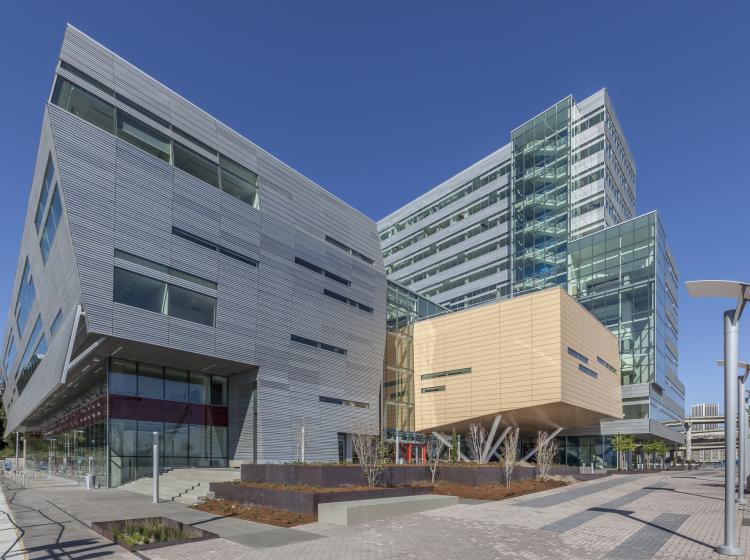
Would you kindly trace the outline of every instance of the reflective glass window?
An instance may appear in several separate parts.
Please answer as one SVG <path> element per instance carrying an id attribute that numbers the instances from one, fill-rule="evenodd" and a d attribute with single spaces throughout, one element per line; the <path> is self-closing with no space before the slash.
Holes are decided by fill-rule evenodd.
<path id="1" fill-rule="evenodd" d="M 206 456 L 210 449 L 207 445 L 207 437 L 210 433 L 210 426 L 198 425 L 189 425 L 189 454 L 191 458 L 201 458 Z"/>
<path id="2" fill-rule="evenodd" d="M 138 384 L 137 367 L 135 362 L 113 358 L 110 360 L 109 383 L 108 393 L 113 394 L 138 396 Z"/>
<path id="3" fill-rule="evenodd" d="M 3 364 L 4 367 L 3 372 L 6 378 L 17 354 L 17 348 L 15 343 L 15 339 L 12 335 L 6 349 Z"/>
<path id="4" fill-rule="evenodd" d="M 62 321 L 63 315 L 61 308 L 57 313 L 50 327 L 50 334 L 53 335 L 57 332 Z"/>
<path id="5" fill-rule="evenodd" d="M 28 259 L 27 257 L 24 267 L 15 308 L 17 326 L 19 335 L 22 337 L 27 320 L 35 299 L 35 289 L 33 279 L 30 268 Z"/>
<path id="6" fill-rule="evenodd" d="M 39 199 L 35 215 L 35 227 L 38 233 L 39 231 L 46 206 L 51 186 L 52 177 L 55 171 L 54 164 L 50 155 L 46 167 Z"/>
<path id="7" fill-rule="evenodd" d="M 110 449 L 112 453 L 122 456 L 134 456 L 136 452 L 137 424 L 136 420 L 110 419 Z"/>
<path id="8" fill-rule="evenodd" d="M 92 94 L 63 78 L 58 76 L 52 98 L 52 102 L 71 113 L 108 132 L 115 134 L 115 108 Z"/>
<path id="9" fill-rule="evenodd" d="M 167 314 L 167 306 L 166 283 L 115 267 L 114 272 L 114 301 L 123 304 L 144 309 L 158 313 Z"/>
<path id="10" fill-rule="evenodd" d="M 212 297 L 176 286 L 170 284 L 169 289 L 169 315 L 175 317 L 199 323 L 210 326 L 214 326 L 216 300 Z"/>
<path id="11" fill-rule="evenodd" d="M 165 423 L 164 428 L 164 450 L 165 461 L 167 457 L 177 457 L 188 458 L 189 436 L 188 424 L 183 424 Z M 180 466 L 187 466 L 186 464 Z"/>
<path id="12" fill-rule="evenodd" d="M 137 454 L 141 457 L 152 457 L 153 453 L 153 445 L 154 439 L 153 432 L 157 432 L 159 435 L 159 440 L 160 446 L 163 442 L 163 422 L 144 421 L 138 420 L 138 427 Z"/>
<path id="13" fill-rule="evenodd" d="M 196 372 L 190 372 L 189 398 L 189 402 L 202 404 L 209 403 L 210 389 L 210 375 Z"/>
<path id="14" fill-rule="evenodd" d="M 171 162 L 171 141 L 169 137 L 159 132 L 155 129 L 128 115 L 122 111 L 117 110 L 117 136 L 149 153 L 169 163 Z"/>
<path id="15" fill-rule="evenodd" d="M 163 367 L 145 364 L 138 364 L 138 395 L 142 397 L 157 399 L 164 399 L 164 376 Z"/>
<path id="16" fill-rule="evenodd" d="M 218 165 L 207 158 L 188 148 L 176 142 L 173 142 L 174 160 L 174 165 L 186 172 L 216 187 L 219 187 L 218 172 Z"/>
<path id="17" fill-rule="evenodd" d="M 165 394 L 164 398 L 167 400 L 183 402 L 188 402 L 188 371 L 171 368 L 165 368 Z"/>
<path id="18" fill-rule="evenodd" d="M 256 208 L 259 206 L 259 201 L 257 181 L 257 174 L 227 158 L 220 155 L 220 159 L 221 189 L 228 194 Z"/>
<path id="19" fill-rule="evenodd" d="M 227 378 L 221 376 L 213 375 L 211 378 L 211 382 L 210 403 L 213 405 L 227 406 Z"/>
<path id="20" fill-rule="evenodd" d="M 61 219 L 62 209 L 59 189 L 55 188 L 50 206 L 45 223 L 40 242 L 40 248 L 44 263 L 46 263 L 55 238 L 56 233 Z"/>

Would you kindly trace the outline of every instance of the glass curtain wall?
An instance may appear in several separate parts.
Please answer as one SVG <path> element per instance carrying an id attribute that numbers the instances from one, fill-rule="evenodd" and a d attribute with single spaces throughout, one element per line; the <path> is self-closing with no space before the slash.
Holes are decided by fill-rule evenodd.
<path id="1" fill-rule="evenodd" d="M 25 469 L 40 471 L 41 475 L 49 474 L 80 481 L 84 475 L 95 474 L 97 486 L 107 486 L 107 423 L 106 378 L 104 366 L 100 366 L 88 376 L 86 390 L 70 395 L 56 410 L 60 410 L 25 435 Z"/>
<path id="2" fill-rule="evenodd" d="M 569 293 L 578 299 L 582 305 L 607 326 L 620 342 L 622 385 L 655 382 L 655 218 L 655 214 L 649 214 L 571 242 L 569 249 Z"/>
<path id="3" fill-rule="evenodd" d="M 570 126 L 572 98 L 568 97 L 532 120 L 512 132 L 513 168 L 512 174 L 513 188 L 513 294 L 565 283 L 567 279 L 566 254 L 568 235 L 568 215 Z"/>
<path id="4" fill-rule="evenodd" d="M 164 468 L 198 467 L 228 467 L 227 436 L 227 377 L 111 358 L 109 369 L 109 392 L 110 414 L 109 437 L 109 462 L 110 486 L 117 486 L 152 473 L 153 432 L 159 433 L 161 461 Z"/>
<path id="5" fill-rule="evenodd" d="M 397 430 L 405 442 L 411 437 L 416 438 L 414 431 L 413 324 L 416 320 L 445 313 L 446 309 L 389 280 L 387 290 L 387 321 L 386 348 L 384 364 L 383 401 L 382 417 L 384 430 L 387 438 L 394 438 Z"/>

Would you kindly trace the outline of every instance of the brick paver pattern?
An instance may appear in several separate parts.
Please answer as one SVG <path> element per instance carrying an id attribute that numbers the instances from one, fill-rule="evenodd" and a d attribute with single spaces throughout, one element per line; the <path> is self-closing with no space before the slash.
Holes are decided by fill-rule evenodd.
<path id="1" fill-rule="evenodd" d="M 466 504 L 345 528 L 317 523 L 289 530 L 313 533 L 321 538 L 272 547 L 254 547 L 251 538 L 243 544 L 220 539 L 163 548 L 144 553 L 152 560 L 184 560 L 191 557 L 209 560 L 282 559 L 329 560 L 410 558 L 415 559 L 478 560 L 503 558 L 524 559 L 680 559 L 719 559 L 714 547 L 723 539 L 723 492 L 721 471 L 694 471 L 676 474 L 618 475 L 602 480 L 582 483 L 537 495 L 480 504 Z M 742 527 L 740 511 L 737 520 L 740 543 L 750 559 L 750 527 Z"/>

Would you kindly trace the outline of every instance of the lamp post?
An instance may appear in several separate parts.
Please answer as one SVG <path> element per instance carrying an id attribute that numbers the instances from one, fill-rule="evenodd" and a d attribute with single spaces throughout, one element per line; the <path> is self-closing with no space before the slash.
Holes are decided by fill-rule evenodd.
<path id="1" fill-rule="evenodd" d="M 750 363 L 738 361 L 738 367 L 744 370 L 744 374 L 738 376 L 737 379 L 738 388 L 737 401 L 738 410 L 737 415 L 737 420 L 739 428 L 737 453 L 739 457 L 739 469 L 737 491 L 737 504 L 742 505 L 748 504 L 745 498 L 745 492 L 747 477 L 747 415 L 747 410 L 745 404 L 745 386 L 750 370 Z M 718 360 L 716 365 L 724 366 L 724 360 Z M 729 420 L 725 418 L 725 422 Z"/>
<path id="2" fill-rule="evenodd" d="M 735 463 L 736 459 L 735 444 L 737 432 L 735 423 L 737 398 L 737 383 L 736 378 L 738 366 L 739 331 L 739 321 L 745 306 L 750 297 L 750 284 L 734 281 L 705 280 L 687 282 L 686 286 L 690 297 L 707 297 L 728 298 L 736 300 L 735 308 L 725 311 L 723 320 L 724 324 L 724 369 L 725 419 L 725 500 L 724 543 L 717 547 L 717 552 L 724 555 L 735 556 L 743 555 L 744 551 L 737 545 L 735 526 L 736 507 L 734 486 L 736 471 Z"/>

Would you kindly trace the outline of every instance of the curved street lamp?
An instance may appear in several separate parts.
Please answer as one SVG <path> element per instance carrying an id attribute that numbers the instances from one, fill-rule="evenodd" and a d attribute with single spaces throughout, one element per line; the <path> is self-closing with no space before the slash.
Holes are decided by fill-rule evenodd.
<path id="1" fill-rule="evenodd" d="M 724 543 L 717 547 L 717 553 L 732 556 L 739 556 L 744 554 L 743 550 L 738 546 L 735 532 L 736 506 L 735 500 L 736 450 L 735 445 L 737 433 L 737 426 L 734 420 L 737 414 L 737 382 L 736 378 L 738 366 L 739 332 L 738 324 L 746 303 L 750 300 L 750 283 L 721 280 L 686 281 L 687 291 L 691 297 L 706 297 L 735 299 L 735 308 L 724 312 L 724 371 L 725 383 L 724 387 L 725 405 L 725 512 Z"/>

